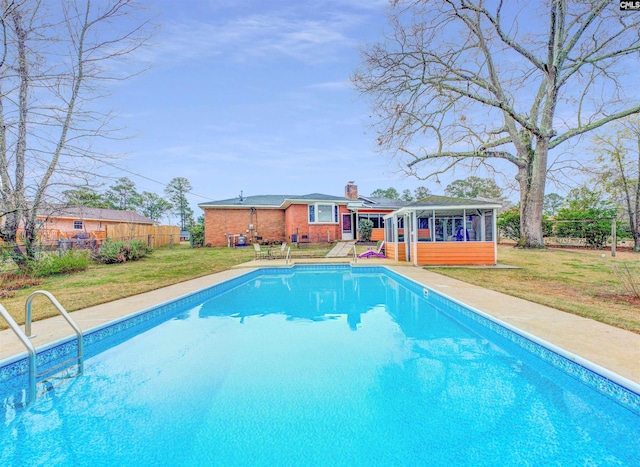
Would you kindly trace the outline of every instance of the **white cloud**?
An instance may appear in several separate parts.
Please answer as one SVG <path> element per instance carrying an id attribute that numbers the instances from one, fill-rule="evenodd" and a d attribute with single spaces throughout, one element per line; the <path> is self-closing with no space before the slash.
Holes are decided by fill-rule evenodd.
<path id="1" fill-rule="evenodd" d="M 155 46 L 141 51 L 140 59 L 156 65 L 208 61 L 222 56 L 226 60 L 241 63 L 254 60 L 271 61 L 283 58 L 289 58 L 306 63 L 327 63 L 336 60 L 341 50 L 355 48 L 359 42 L 356 38 L 355 29 L 364 25 L 371 10 L 380 10 L 381 6 L 360 1 L 352 1 L 347 4 L 329 2 L 312 8 L 307 4 L 265 9 L 263 13 L 244 13 L 232 8 L 224 8 L 213 20 L 177 19 L 170 17 L 161 19 L 164 28 L 155 39 Z M 319 10 L 310 15 L 309 9 Z"/>

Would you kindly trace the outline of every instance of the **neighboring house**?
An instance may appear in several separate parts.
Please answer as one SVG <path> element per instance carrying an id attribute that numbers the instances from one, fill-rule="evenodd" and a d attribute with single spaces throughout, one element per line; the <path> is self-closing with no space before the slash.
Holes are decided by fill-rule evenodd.
<path id="1" fill-rule="evenodd" d="M 153 226 L 158 224 L 158 222 L 131 211 L 118 210 L 78 206 L 72 207 L 51 208 L 38 214 L 38 219 L 43 222 L 41 233 L 44 238 L 51 240 L 62 238 L 103 238 L 107 226 L 124 224 Z"/>
<path id="2" fill-rule="evenodd" d="M 496 214 L 501 204 L 480 200 L 462 199 L 431 195 L 414 203 L 396 200 L 358 196 L 357 188 L 353 182 L 347 182 L 344 198 L 322 194 L 296 195 L 265 195 L 241 197 L 198 204 L 204 210 L 205 228 L 205 246 L 243 246 L 252 243 L 292 242 L 328 242 L 358 239 L 358 223 L 365 218 L 371 220 L 374 225 L 372 240 L 384 240 L 386 257 L 399 261 L 408 261 L 416 265 L 445 264 L 496 264 L 497 240 L 496 231 Z"/>

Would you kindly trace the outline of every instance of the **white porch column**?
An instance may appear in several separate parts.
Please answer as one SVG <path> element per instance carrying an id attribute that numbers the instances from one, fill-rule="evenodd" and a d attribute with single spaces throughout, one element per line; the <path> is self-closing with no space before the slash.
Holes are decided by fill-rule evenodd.
<path id="1" fill-rule="evenodd" d="M 493 233 L 494 255 L 494 264 L 497 264 L 497 240 L 498 236 L 497 227 L 497 210 L 494 208 L 492 208 L 493 228 Z"/>
<path id="2" fill-rule="evenodd" d="M 417 213 L 414 209 L 411 213 L 411 227 L 412 231 L 411 234 L 412 258 L 412 262 L 416 267 L 418 264 L 417 254 L 418 246 L 418 232 L 417 217 Z"/>

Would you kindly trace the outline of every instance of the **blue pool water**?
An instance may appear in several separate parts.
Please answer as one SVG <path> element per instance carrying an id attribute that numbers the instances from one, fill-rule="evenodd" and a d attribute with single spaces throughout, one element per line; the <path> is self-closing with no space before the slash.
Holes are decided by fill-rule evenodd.
<path id="1" fill-rule="evenodd" d="M 258 271 L 87 336 L 89 354 L 83 375 L 57 386 L 28 408 L 17 408 L 14 402 L 24 399 L 24 376 L 8 377 L 21 371 L 19 362 L 5 367 L 0 392 L 4 402 L 0 439 L 0 465 L 169 465 L 173 466 L 230 465 L 488 465 L 638 465 L 640 457 L 640 416 L 636 396 L 594 375 L 583 377 L 584 370 L 544 350 L 523 350 L 521 339 L 438 295 L 382 268 L 312 267 L 289 270 Z M 51 350 L 54 360 L 62 350 Z"/>

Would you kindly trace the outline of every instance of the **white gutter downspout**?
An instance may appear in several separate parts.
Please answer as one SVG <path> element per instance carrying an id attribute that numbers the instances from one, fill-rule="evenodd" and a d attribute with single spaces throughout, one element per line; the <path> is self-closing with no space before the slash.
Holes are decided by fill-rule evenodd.
<path id="1" fill-rule="evenodd" d="M 394 250 L 394 260 L 397 261 L 399 260 L 399 252 L 398 250 L 399 246 L 399 242 L 398 237 L 399 239 L 398 228 L 398 218 L 396 214 L 395 213 L 392 219 L 392 220 L 394 224 L 394 239 L 393 237 L 395 249 Z"/>

